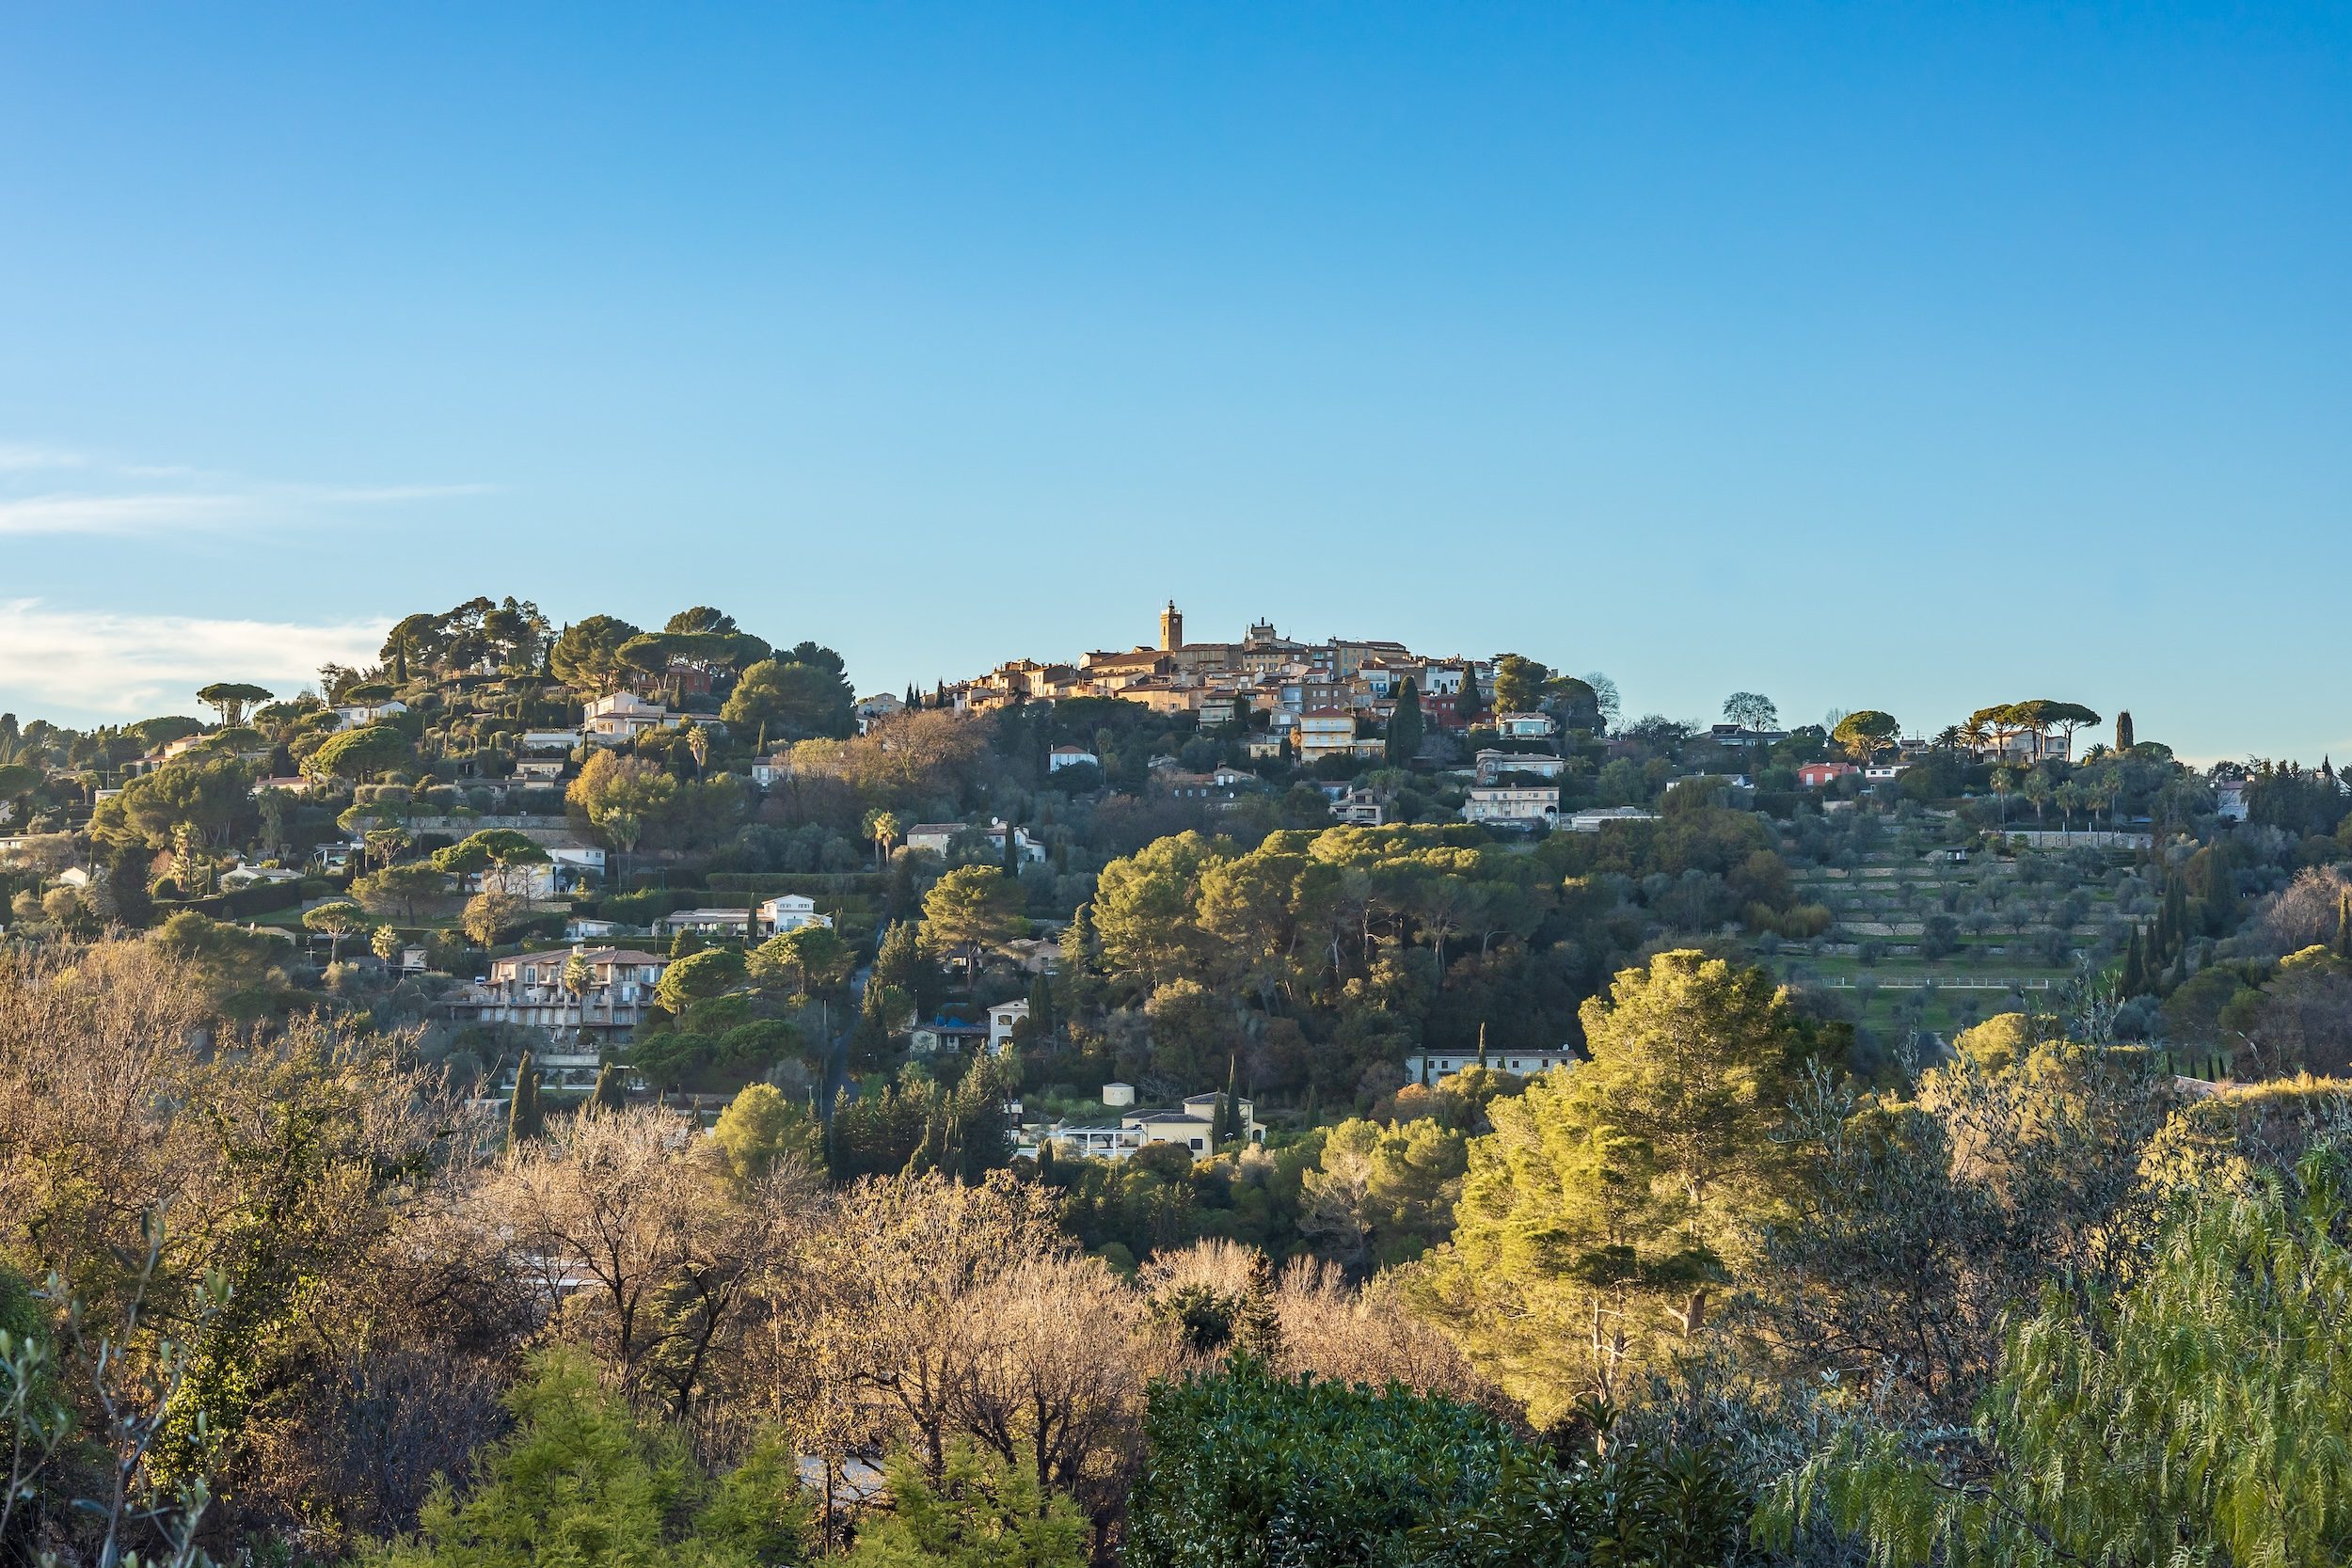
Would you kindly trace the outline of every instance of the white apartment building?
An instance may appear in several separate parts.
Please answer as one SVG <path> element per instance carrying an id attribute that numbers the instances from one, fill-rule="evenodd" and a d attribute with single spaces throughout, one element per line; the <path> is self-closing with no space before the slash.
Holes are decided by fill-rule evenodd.
<path id="1" fill-rule="evenodd" d="M 670 960 L 662 955 L 642 950 L 584 945 L 495 958 L 488 976 L 453 993 L 448 1004 L 453 1015 L 468 1022 L 513 1023 L 545 1029 L 552 1044 L 570 1043 L 576 1051 L 551 1053 L 543 1066 L 595 1068 L 601 1045 L 627 1040 L 653 1004 L 655 990 Z M 578 996 L 564 987 L 565 972 L 576 956 L 587 965 L 593 984 Z"/>
<path id="2" fill-rule="evenodd" d="M 1300 712 L 1294 733 L 1298 762 L 1309 766 L 1327 756 L 1359 757 L 1379 755 L 1383 746 L 1377 741 L 1359 741 L 1357 735 L 1357 716 L 1351 708 L 1317 707 Z"/>

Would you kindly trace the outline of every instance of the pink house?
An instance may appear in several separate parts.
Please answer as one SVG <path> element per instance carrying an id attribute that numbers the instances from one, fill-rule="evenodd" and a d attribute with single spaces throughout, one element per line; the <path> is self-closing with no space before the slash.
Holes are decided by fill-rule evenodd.
<path id="1" fill-rule="evenodd" d="M 1801 784 L 1805 788 L 1820 788 L 1840 776 L 1855 772 L 1856 768 L 1852 764 L 1841 762 L 1818 762 L 1799 767 L 1798 777 Z"/>

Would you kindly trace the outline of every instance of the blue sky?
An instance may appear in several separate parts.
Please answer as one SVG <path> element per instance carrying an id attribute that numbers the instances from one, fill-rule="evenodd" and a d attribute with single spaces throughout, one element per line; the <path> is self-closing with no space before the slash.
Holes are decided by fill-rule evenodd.
<path id="1" fill-rule="evenodd" d="M 2352 539 L 2352 12 L 2343 8 L 1391 5 L 28 7 L 0 11 L 0 706 L 72 721 L 181 708 L 202 678 L 286 682 L 405 611 L 516 592 L 562 619 L 720 603 L 771 640 L 832 642 L 866 690 L 1144 639 L 1169 594 L 1204 636 L 1266 614 L 1295 633 L 1395 636 L 1429 651 L 1517 652 L 1618 679 L 1629 709 L 1704 719 L 1732 689 L 1763 689 L 1793 719 L 1877 705 L 1925 730 L 1998 699 L 2077 699 L 2198 756 L 2352 754 L 2352 718 L 2333 673 Z"/>

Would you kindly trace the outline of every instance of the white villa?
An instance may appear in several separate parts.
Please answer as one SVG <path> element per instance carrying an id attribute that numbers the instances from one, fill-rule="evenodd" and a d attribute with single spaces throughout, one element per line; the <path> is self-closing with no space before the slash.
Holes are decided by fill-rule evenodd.
<path id="1" fill-rule="evenodd" d="M 945 855 L 956 837 L 969 832 L 981 832 L 999 857 L 1003 853 L 1008 827 L 1002 820 L 993 820 L 986 828 L 977 830 L 963 823 L 941 823 L 916 824 L 907 830 L 904 842 L 909 850 L 925 850 Z M 1031 835 L 1025 828 L 1014 827 L 1009 830 L 1013 835 L 1019 860 L 1023 863 L 1040 863 L 1047 859 L 1047 847 Z"/>
<path id="2" fill-rule="evenodd" d="M 1578 1059 L 1573 1052 L 1564 1046 L 1536 1050 L 1511 1050 L 1490 1051 L 1485 1065 L 1494 1069 L 1523 1076 L 1545 1072 Z M 1476 1051 L 1466 1052 L 1444 1052 L 1418 1053 L 1406 1057 L 1404 1067 L 1409 1083 L 1435 1083 L 1445 1076 L 1479 1065 Z"/>
<path id="3" fill-rule="evenodd" d="M 1079 1123 L 1058 1122 L 1031 1130 L 1021 1151 L 1034 1156 L 1047 1142 L 1078 1158 L 1125 1160 L 1152 1143 L 1170 1143 L 1185 1148 L 1198 1157 L 1206 1158 L 1217 1152 L 1217 1112 L 1224 1096 L 1216 1092 L 1187 1097 L 1177 1111 L 1139 1111 L 1132 1109 L 1135 1092 L 1131 1085 L 1113 1083 L 1103 1087 L 1105 1106 L 1130 1109 L 1116 1121 Z M 1239 1100 L 1243 1143 L 1263 1146 L 1266 1129 L 1255 1119 L 1252 1100 Z"/>
<path id="4" fill-rule="evenodd" d="M 1475 755 L 1475 780 L 1480 786 L 1491 786 L 1502 774 L 1522 773 L 1548 780 L 1558 780 L 1565 768 L 1565 759 L 1549 753 L 1518 752 L 1485 748 Z"/>
<path id="5" fill-rule="evenodd" d="M 992 1055 L 999 1053 L 1010 1043 L 1016 1026 L 1029 1017 L 1031 1005 L 1024 999 L 996 1005 L 989 1009 L 987 1049 Z"/>
<path id="6" fill-rule="evenodd" d="M 1503 738 L 1547 740 L 1555 733 L 1556 723 L 1550 715 L 1539 712 L 1505 712 L 1495 716 L 1496 732 Z"/>
<path id="7" fill-rule="evenodd" d="M 813 926 L 831 927 L 834 923 L 833 916 L 817 911 L 813 898 L 798 895 L 782 895 L 758 904 L 756 912 L 761 929 L 771 934 L 781 934 Z"/>
<path id="8" fill-rule="evenodd" d="M 1467 791 L 1461 814 L 1465 821 L 1498 828 L 1527 830 L 1558 822 L 1560 789 L 1555 786 L 1474 786 Z"/>
<path id="9" fill-rule="evenodd" d="M 623 743 L 647 732 L 667 726 L 673 718 L 666 705 L 647 700 L 631 691 L 625 690 L 596 698 L 584 705 L 581 736 L 589 743 L 612 745 Z"/>
<path id="10" fill-rule="evenodd" d="M 686 909 L 674 911 L 656 921 L 656 929 L 673 932 L 691 929 L 702 934 L 741 938 L 751 934 L 754 911 L 743 906 Z"/>
<path id="11" fill-rule="evenodd" d="M 1613 823 L 1655 820 L 1659 815 L 1634 806 L 1622 806 L 1586 809 L 1571 814 L 1564 825 L 1571 832 L 1597 833 L 1605 826 Z"/>
<path id="12" fill-rule="evenodd" d="M 373 726 L 385 718 L 408 711 L 405 703 L 393 699 L 375 704 L 340 705 L 333 708 L 340 729 L 347 730 Z M 171 754 L 167 748 L 165 755 Z"/>

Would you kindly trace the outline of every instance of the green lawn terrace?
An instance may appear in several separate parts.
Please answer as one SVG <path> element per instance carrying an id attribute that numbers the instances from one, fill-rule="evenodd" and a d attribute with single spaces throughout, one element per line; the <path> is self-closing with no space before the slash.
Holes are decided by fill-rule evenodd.
<path id="1" fill-rule="evenodd" d="M 1854 1022 L 1883 1040 L 1897 1040 L 1914 1034 L 1927 1034 L 1946 1041 L 1962 1029 L 2003 1011 L 2052 1010 L 2074 972 L 2074 965 L 2010 964 L 1965 944 L 1961 950 L 1937 962 L 1897 959 L 1867 964 L 1854 956 L 1814 957 L 1786 952 L 1767 961 L 1786 982 L 1829 991 L 1849 1005 Z"/>

